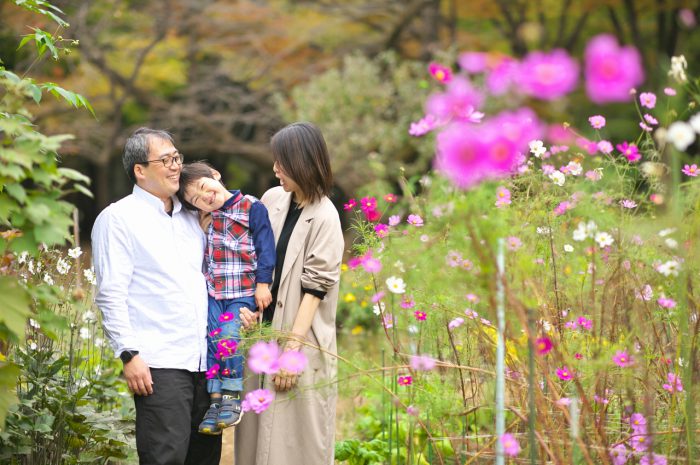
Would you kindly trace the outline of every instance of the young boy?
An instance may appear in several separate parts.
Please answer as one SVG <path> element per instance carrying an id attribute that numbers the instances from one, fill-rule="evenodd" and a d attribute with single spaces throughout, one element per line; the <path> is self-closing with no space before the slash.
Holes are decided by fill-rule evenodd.
<path id="1" fill-rule="evenodd" d="M 219 180 L 219 173 L 203 161 L 182 165 L 178 195 L 186 208 L 211 213 L 211 223 L 206 227 L 208 242 L 205 254 L 207 287 L 209 295 L 207 373 L 211 405 L 199 427 L 199 432 L 206 434 L 221 434 L 222 429 L 239 423 L 242 417 L 240 394 L 243 388 L 243 357 L 236 353 L 241 322 L 239 311 L 242 307 L 264 309 L 271 303 L 272 297 L 269 289 L 276 260 L 274 238 L 266 208 L 256 197 L 244 195 L 238 190 L 229 191 Z"/>

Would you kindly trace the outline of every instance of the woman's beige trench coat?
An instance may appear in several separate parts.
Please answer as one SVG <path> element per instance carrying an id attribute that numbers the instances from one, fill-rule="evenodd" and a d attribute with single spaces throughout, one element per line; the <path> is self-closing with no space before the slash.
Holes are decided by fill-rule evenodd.
<path id="1" fill-rule="evenodd" d="M 299 379 L 297 387 L 288 392 L 276 392 L 274 401 L 266 411 L 259 415 L 248 411 L 236 428 L 235 465 L 332 465 L 334 456 L 334 436 L 337 388 L 336 330 L 335 323 L 339 287 L 340 269 L 344 247 L 342 231 L 337 211 L 329 199 L 325 198 L 304 208 L 290 238 L 281 275 L 279 288 L 272 326 L 275 330 L 291 330 L 303 295 L 302 288 L 319 289 L 327 292 L 316 313 L 306 340 L 321 350 L 306 346 L 302 348 L 309 362 Z M 276 244 L 289 208 L 292 194 L 277 186 L 265 193 L 261 200 L 268 210 Z M 249 392 L 258 388 L 259 377 L 247 372 L 244 390 Z M 275 393 L 271 375 L 263 377 L 263 387 Z"/>

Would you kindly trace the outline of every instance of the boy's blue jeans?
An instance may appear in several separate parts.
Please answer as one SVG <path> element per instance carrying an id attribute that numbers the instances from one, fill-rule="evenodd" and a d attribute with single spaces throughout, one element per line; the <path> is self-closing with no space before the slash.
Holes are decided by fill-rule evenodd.
<path id="1" fill-rule="evenodd" d="M 218 343 L 227 340 L 234 340 L 237 344 L 240 340 L 240 307 L 246 307 L 254 311 L 255 307 L 255 300 L 253 296 L 234 299 L 217 300 L 209 295 L 208 306 L 208 338 L 207 364 L 209 369 L 215 364 L 220 364 L 219 377 L 208 380 L 207 387 L 209 393 L 220 393 L 224 390 L 231 391 L 243 391 L 243 377 L 244 359 L 243 354 L 237 351 L 233 356 L 217 358 Z M 221 321 L 224 314 L 228 314 L 233 317 L 227 321 Z M 212 337 L 211 333 L 221 328 L 219 333 Z"/>

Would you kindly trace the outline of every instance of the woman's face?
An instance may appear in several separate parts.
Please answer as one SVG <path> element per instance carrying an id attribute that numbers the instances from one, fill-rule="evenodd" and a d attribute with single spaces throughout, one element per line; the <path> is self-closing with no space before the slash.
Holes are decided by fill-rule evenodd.
<path id="1" fill-rule="evenodd" d="M 281 185 L 286 192 L 292 192 L 298 195 L 299 191 L 298 186 L 289 176 L 285 174 L 280 165 L 276 160 L 273 165 L 273 170 L 275 177 L 279 179 Z"/>

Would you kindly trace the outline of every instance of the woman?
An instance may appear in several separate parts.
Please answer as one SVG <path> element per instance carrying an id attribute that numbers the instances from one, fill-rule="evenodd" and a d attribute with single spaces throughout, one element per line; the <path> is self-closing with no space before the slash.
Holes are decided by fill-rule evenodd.
<path id="1" fill-rule="evenodd" d="M 289 335 L 280 341 L 283 350 L 300 350 L 307 356 L 308 366 L 299 376 L 284 372 L 263 379 L 263 387 L 275 392 L 275 402 L 261 415 L 247 414 L 236 429 L 235 465 L 333 465 L 337 367 L 335 322 L 340 272 L 344 243 L 338 213 L 328 197 L 332 182 L 332 174 L 326 144 L 318 128 L 308 123 L 294 123 L 277 132 L 270 141 L 274 162 L 273 170 L 281 185 L 264 193 L 261 200 L 267 208 L 275 238 L 277 258 L 272 290 L 273 302 L 263 313 L 263 320 L 271 321 L 272 328 Z M 241 320 L 245 327 L 256 323 L 259 313 L 241 309 Z M 259 387 L 260 377 L 248 375 L 245 388 L 248 392 Z"/>

